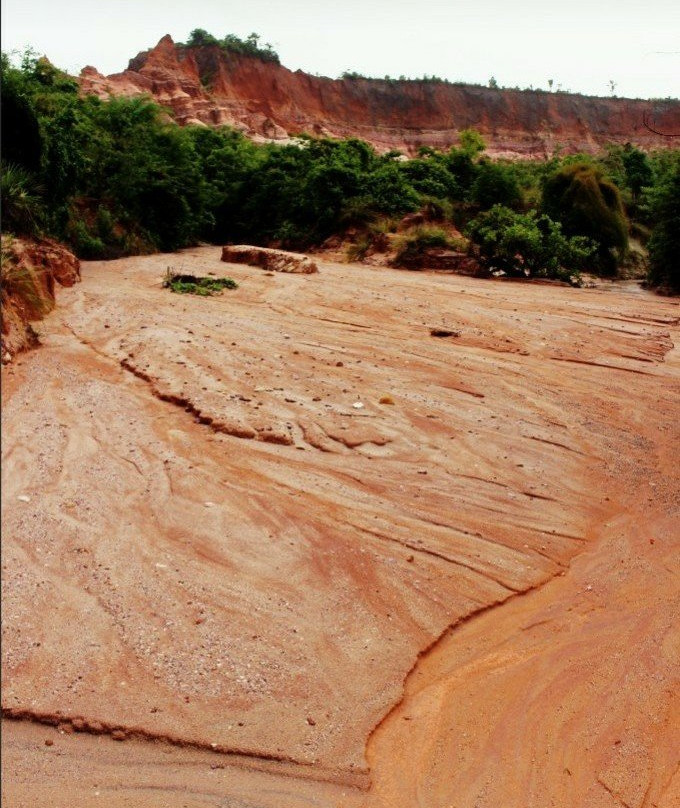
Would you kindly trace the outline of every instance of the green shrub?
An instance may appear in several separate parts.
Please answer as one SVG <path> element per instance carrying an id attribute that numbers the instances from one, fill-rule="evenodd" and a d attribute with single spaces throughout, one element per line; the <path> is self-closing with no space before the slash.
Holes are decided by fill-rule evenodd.
<path id="1" fill-rule="evenodd" d="M 398 220 L 390 218 L 378 218 L 369 222 L 364 231 L 359 233 L 346 249 L 347 261 L 362 261 L 370 253 L 386 253 L 390 248 L 390 241 L 389 234 L 396 232 L 398 225 Z"/>
<path id="2" fill-rule="evenodd" d="M 367 189 L 373 200 L 376 211 L 389 215 L 403 214 L 417 209 L 420 201 L 418 194 L 399 170 L 398 164 L 388 163 L 378 167 L 366 177 Z"/>
<path id="3" fill-rule="evenodd" d="M 197 47 L 217 45 L 219 44 L 219 40 L 204 29 L 197 28 L 191 31 L 186 44 L 187 47 Z"/>
<path id="4" fill-rule="evenodd" d="M 484 152 L 486 148 L 486 144 L 481 134 L 476 130 L 472 128 L 467 128 L 459 132 L 460 148 L 464 153 L 473 158 L 478 155 Z"/>
<path id="5" fill-rule="evenodd" d="M 162 286 L 169 289 L 172 292 L 179 294 L 191 294 L 199 296 L 212 296 L 219 295 L 225 289 L 234 289 L 238 288 L 238 284 L 230 277 L 219 278 L 203 277 L 180 273 L 168 267 L 166 273 Z"/>
<path id="6" fill-rule="evenodd" d="M 459 198 L 460 190 L 453 175 L 448 171 L 444 162 L 435 155 L 428 157 L 423 157 L 398 164 L 400 171 L 414 190 L 420 194 L 428 197 L 442 199 Z"/>
<path id="7" fill-rule="evenodd" d="M 347 260 L 353 262 L 362 261 L 367 255 L 372 246 L 373 241 L 370 235 L 365 233 L 357 237 L 357 240 L 349 245 L 346 250 Z"/>
<path id="8" fill-rule="evenodd" d="M 680 294 L 680 163 L 675 171 L 657 191 L 653 198 L 652 209 L 656 222 L 648 245 L 650 261 L 650 267 L 648 279 L 652 286 L 661 287 L 676 294 Z"/>
<path id="9" fill-rule="evenodd" d="M 458 199 L 462 201 L 468 198 L 472 187 L 477 176 L 479 168 L 472 155 L 464 150 L 452 148 L 446 156 L 445 161 L 447 170 L 453 177 L 458 190 Z"/>
<path id="10" fill-rule="evenodd" d="M 471 189 L 471 201 L 484 211 L 498 204 L 509 206 L 517 205 L 523 197 L 515 174 L 512 167 L 499 163 L 494 163 L 485 159 L 479 164 L 477 174 Z"/>
<path id="11" fill-rule="evenodd" d="M 617 187 L 628 214 L 631 219 L 640 215 L 639 208 L 643 190 L 654 183 L 654 176 L 653 165 L 647 154 L 628 142 L 625 146 L 617 145 L 609 145 L 604 154 L 595 159 L 594 163 L 601 167 L 604 172 Z"/>
<path id="12" fill-rule="evenodd" d="M 577 162 L 562 167 L 547 179 L 543 192 L 542 211 L 554 220 L 561 222 L 565 233 L 570 236 L 584 236 L 592 240 L 597 246 L 594 268 L 606 274 L 613 274 L 625 256 L 628 245 L 628 235 L 627 222 L 619 190 L 613 182 L 604 176 L 600 168 L 591 163 Z"/>
<path id="13" fill-rule="evenodd" d="M 86 224 L 82 219 L 76 219 L 71 221 L 68 233 L 68 239 L 76 254 L 80 257 L 86 260 L 99 260 L 107 258 L 115 257 L 108 252 L 107 247 L 100 237 L 91 233 Z"/>
<path id="14" fill-rule="evenodd" d="M 429 249 L 436 248 L 448 249 L 460 246 L 454 243 L 443 229 L 429 226 L 418 226 L 413 233 L 402 237 L 399 241 L 393 265 L 399 267 L 415 268 L 421 266 L 425 254 Z"/>
<path id="15" fill-rule="evenodd" d="M 29 235 L 34 234 L 39 230 L 39 226 L 44 214 L 44 210 L 39 188 L 33 175 L 22 167 L 15 165 L 2 163 L 0 167 L 0 197 L 3 229 L 21 235 Z"/>
<path id="16" fill-rule="evenodd" d="M 361 227 L 374 223 L 377 219 L 379 215 L 375 208 L 374 201 L 370 195 L 352 197 L 345 202 L 340 209 L 338 221 L 340 228 Z"/>
<path id="17" fill-rule="evenodd" d="M 482 263 L 492 270 L 500 270 L 511 276 L 542 277 L 570 280 L 580 272 L 594 251 L 594 245 L 583 237 L 566 237 L 562 232 L 561 225 L 545 215 L 540 215 L 533 211 L 526 213 L 518 213 L 498 204 L 477 216 L 469 225 L 467 232 Z"/>
<path id="18" fill-rule="evenodd" d="M 423 196 L 421 199 L 421 210 L 426 221 L 435 222 L 449 222 L 453 220 L 454 214 L 454 206 L 448 199 L 444 199 L 433 197 Z"/>

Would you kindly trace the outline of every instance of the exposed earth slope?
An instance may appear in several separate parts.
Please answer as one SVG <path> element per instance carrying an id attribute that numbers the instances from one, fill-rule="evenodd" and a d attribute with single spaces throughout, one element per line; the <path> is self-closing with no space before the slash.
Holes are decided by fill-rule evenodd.
<path id="1" fill-rule="evenodd" d="M 80 280 L 79 259 L 62 245 L 50 239 L 35 240 L 18 238 L 11 235 L 2 234 L 2 325 L 0 337 L 0 357 L 3 363 L 11 361 L 14 355 L 36 344 L 37 336 L 29 321 L 39 319 L 52 309 L 56 303 L 55 290 L 56 285 L 71 286 Z"/>
<path id="2" fill-rule="evenodd" d="M 666 147 L 675 142 L 664 134 L 680 134 L 680 102 L 673 100 L 650 101 L 590 97 L 573 94 L 491 89 L 477 86 L 418 81 L 395 81 L 356 79 L 335 80 L 290 70 L 281 65 L 240 54 L 223 52 L 218 46 L 184 48 L 165 35 L 155 47 L 135 57 L 123 73 L 104 76 L 91 66 L 84 69 L 80 77 L 82 91 L 106 97 L 110 94 L 128 96 L 147 94 L 171 110 L 177 122 L 233 126 L 258 139 L 281 140 L 303 133 L 318 136 L 359 137 L 382 151 L 396 148 L 411 154 L 421 145 L 444 149 L 457 143 L 460 130 L 473 126 L 485 136 L 491 155 L 544 157 L 560 147 L 568 151 L 597 151 L 607 144 L 632 142 L 645 148 Z M 645 126 L 646 116 L 661 134 L 655 133 Z"/>
<path id="3" fill-rule="evenodd" d="M 264 808 L 304 806 L 602 806 L 671 807 L 677 794 L 678 702 L 678 411 L 680 368 L 678 304 L 629 287 L 578 290 L 319 262 L 318 275 L 281 274 L 221 263 L 217 247 L 82 266 L 82 283 L 61 293 L 59 306 L 41 326 L 44 346 L 3 369 L 3 794 L 12 805 L 95 805 L 176 806 L 233 805 Z M 240 287 L 210 299 L 174 295 L 160 285 L 169 260 L 181 272 L 230 274 Z M 443 339 L 429 334 L 440 326 L 460 334 Z"/>

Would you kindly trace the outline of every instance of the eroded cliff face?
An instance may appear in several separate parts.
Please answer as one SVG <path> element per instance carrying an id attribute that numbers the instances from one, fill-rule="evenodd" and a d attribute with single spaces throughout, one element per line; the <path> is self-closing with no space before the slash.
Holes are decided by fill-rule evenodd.
<path id="1" fill-rule="evenodd" d="M 491 154 L 514 156 L 545 156 L 560 147 L 569 151 L 596 151 L 607 143 L 634 143 L 647 149 L 671 146 L 675 139 L 649 130 L 644 122 L 649 115 L 660 133 L 680 133 L 680 101 L 655 102 L 613 98 L 596 98 L 570 94 L 491 89 L 477 86 L 412 81 L 340 80 L 318 77 L 243 55 L 224 52 L 214 45 L 189 49 L 175 44 L 167 35 L 154 48 L 135 57 L 124 72 L 106 77 L 90 66 L 83 69 L 80 79 L 83 92 L 106 97 L 110 94 L 129 96 L 149 94 L 169 109 L 179 124 L 232 125 L 255 139 L 282 140 L 304 132 L 316 136 L 358 137 L 372 143 L 380 152 L 395 148 L 411 154 L 421 145 L 444 149 L 456 143 L 460 130 L 473 126 L 485 136 Z"/>
<path id="2" fill-rule="evenodd" d="M 0 304 L 2 322 L 0 332 L 0 359 L 4 365 L 11 361 L 16 354 L 38 344 L 38 336 L 31 325 L 31 321 L 40 320 L 55 307 L 56 286 L 69 287 L 80 281 L 80 260 L 63 245 L 51 239 L 43 238 L 38 240 L 2 235 L 3 266 L 2 273 L 2 292 Z"/>

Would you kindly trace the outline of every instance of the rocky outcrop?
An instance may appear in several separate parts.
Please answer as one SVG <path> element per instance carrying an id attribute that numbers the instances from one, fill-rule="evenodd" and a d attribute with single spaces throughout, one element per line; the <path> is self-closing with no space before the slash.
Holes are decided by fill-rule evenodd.
<path id="1" fill-rule="evenodd" d="M 223 246 L 221 260 L 225 262 L 250 265 L 270 271 L 298 274 L 312 274 L 318 272 L 317 264 L 306 255 L 275 249 L 256 247 L 248 245 Z"/>
<path id="2" fill-rule="evenodd" d="M 60 286 L 69 287 L 80 281 L 80 261 L 68 248 L 53 239 L 45 238 L 35 241 L 14 238 L 13 243 L 13 250 L 19 261 L 41 272 L 53 289 L 55 280 Z"/>
<path id="3" fill-rule="evenodd" d="M 458 250 L 435 248 L 429 248 L 411 257 L 392 258 L 389 265 L 413 270 L 428 269 L 434 269 L 454 272 L 458 274 L 479 277 L 488 275 L 488 271 L 484 269 L 476 259 L 465 252 Z"/>
<path id="4" fill-rule="evenodd" d="M 62 245 L 50 239 L 36 241 L 8 236 L 2 237 L 2 325 L 0 354 L 3 363 L 9 362 L 17 352 L 36 345 L 39 338 L 29 322 L 40 319 L 53 309 L 55 304 L 55 283 L 68 287 L 80 280 L 80 263 L 76 256 Z"/>
<path id="5" fill-rule="evenodd" d="M 92 67 L 84 68 L 80 78 L 82 91 L 104 97 L 110 95 L 135 96 L 147 94 L 167 108 L 179 124 L 231 125 L 254 139 L 284 141 L 303 132 L 314 136 L 359 137 L 382 151 L 396 148 L 412 155 L 421 145 L 445 149 L 457 143 L 459 131 L 472 126 L 487 139 L 490 155 L 538 158 L 552 153 L 558 146 L 567 151 L 594 152 L 606 144 L 632 142 L 644 148 L 664 148 L 678 142 L 662 133 L 680 134 L 680 103 L 675 100 L 654 101 L 591 97 L 564 93 L 492 89 L 479 86 L 439 82 L 354 79 L 335 80 L 290 70 L 278 64 L 208 46 L 189 48 L 176 44 L 166 35 L 155 47 L 136 56 L 124 72 L 105 77 Z"/>

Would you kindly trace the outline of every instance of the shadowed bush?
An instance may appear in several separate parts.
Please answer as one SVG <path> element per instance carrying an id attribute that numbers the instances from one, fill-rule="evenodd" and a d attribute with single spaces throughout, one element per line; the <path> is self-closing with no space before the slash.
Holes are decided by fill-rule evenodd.
<path id="1" fill-rule="evenodd" d="M 510 166 L 499 163 L 493 163 L 488 160 L 484 160 L 479 164 L 476 177 L 471 188 L 471 200 L 484 211 L 495 205 L 500 204 L 511 207 L 516 205 L 521 201 L 522 195 L 517 179 Z"/>
<path id="2" fill-rule="evenodd" d="M 570 236 L 584 236 L 591 239 L 598 247 L 593 268 L 605 274 L 615 274 L 626 253 L 628 246 L 628 236 L 627 221 L 619 190 L 613 182 L 604 176 L 603 171 L 591 163 L 579 162 L 564 166 L 547 179 L 543 190 L 542 209 L 550 218 L 561 223 L 565 233 Z"/>
<path id="3" fill-rule="evenodd" d="M 0 194 L 3 230 L 13 232 L 20 235 L 32 235 L 38 231 L 40 222 L 43 217 L 44 210 L 39 188 L 32 174 L 24 168 L 16 165 L 2 163 L 0 167 Z"/>
<path id="4" fill-rule="evenodd" d="M 443 229 L 429 226 L 420 226 L 415 229 L 414 233 L 402 237 L 398 243 L 397 252 L 392 264 L 397 267 L 416 268 L 421 267 L 425 255 L 429 249 L 437 248 L 444 249 L 461 249 L 464 245 L 450 238 Z"/>
<path id="5" fill-rule="evenodd" d="M 649 242 L 650 268 L 648 279 L 652 286 L 660 287 L 675 294 L 680 294 L 680 162 L 667 182 L 658 189 L 652 201 L 652 210 L 656 223 Z"/>

